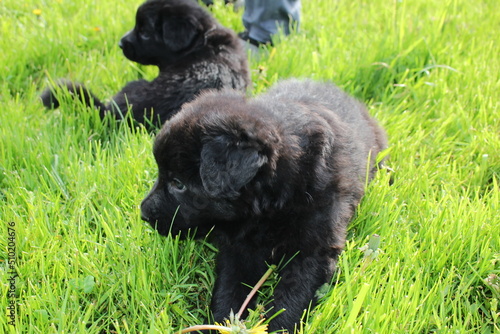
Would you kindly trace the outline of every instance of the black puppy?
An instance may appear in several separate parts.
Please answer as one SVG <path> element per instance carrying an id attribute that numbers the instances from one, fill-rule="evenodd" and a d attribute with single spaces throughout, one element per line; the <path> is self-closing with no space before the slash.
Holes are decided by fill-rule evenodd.
<path id="1" fill-rule="evenodd" d="M 136 24 L 133 30 L 124 35 L 119 44 L 127 58 L 141 64 L 158 66 L 160 71 L 158 77 L 152 81 L 141 80 L 130 82 L 107 104 L 103 103 L 82 85 L 64 81 L 59 82 L 59 86 L 66 87 L 68 91 L 88 105 L 92 105 L 99 109 L 101 117 L 110 112 L 118 119 L 122 119 L 130 107 L 135 121 L 146 124 L 148 120 L 159 126 L 181 108 L 182 104 L 191 100 L 203 90 L 229 88 L 245 91 L 250 82 L 246 55 L 237 37 L 233 31 L 223 27 L 208 13 L 193 0 L 149 0 L 139 7 L 136 17 Z M 53 89 L 48 89 L 40 95 L 44 105 L 48 108 L 58 108 L 59 102 Z"/>
<path id="2" fill-rule="evenodd" d="M 217 275 L 211 306 L 216 322 L 228 316 L 231 309 L 236 313 L 249 291 L 248 285 L 253 286 L 267 269 L 267 265 L 291 260 L 280 272 L 280 280 L 275 290 L 271 313 L 286 309 L 270 323 L 270 330 L 286 329 L 292 331 L 320 286 L 331 279 L 338 257 L 344 246 L 347 226 L 363 194 L 367 175 L 370 179 L 376 169 L 375 158 L 386 145 L 385 133 L 368 114 L 363 105 L 332 85 L 308 81 L 288 80 L 280 83 L 260 97 L 248 101 L 241 93 L 230 91 L 205 93 L 187 105 L 160 130 L 154 145 L 154 154 L 160 172 L 155 185 L 141 205 L 142 217 L 162 234 L 186 232 L 196 227 L 201 234 L 214 227 L 213 234 L 218 242 Z"/>

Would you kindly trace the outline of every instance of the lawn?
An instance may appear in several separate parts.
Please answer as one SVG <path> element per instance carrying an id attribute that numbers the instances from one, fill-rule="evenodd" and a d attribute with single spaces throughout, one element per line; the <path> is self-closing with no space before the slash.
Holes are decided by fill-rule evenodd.
<path id="1" fill-rule="evenodd" d="M 348 241 L 332 285 L 309 316 L 301 333 L 500 333 L 500 39 L 500 13 L 496 0 L 465 1 L 397 0 L 312 0 L 303 2 L 301 30 L 277 43 L 274 48 L 251 60 L 255 95 L 282 78 L 303 77 L 332 81 L 367 104 L 370 112 L 386 128 L 390 139 L 390 158 L 369 187 L 349 230 Z M 0 0 L 0 269 L 1 307 L 6 317 L 0 317 L 0 333 L 176 333 L 180 328 L 202 323 L 206 317 L 214 275 L 215 247 L 206 241 L 159 237 L 140 217 L 138 205 L 154 182 L 157 169 L 151 152 L 153 136 L 143 130 L 102 124 L 97 113 L 74 103 L 65 103 L 56 111 L 46 111 L 36 97 L 49 81 L 64 77 L 84 83 L 100 97 L 109 97 L 129 81 L 140 77 L 154 78 L 156 69 L 131 63 L 123 56 L 116 42 L 133 26 L 135 11 L 141 1 Z M 241 15 L 217 2 L 212 12 L 225 25 L 241 32 Z M 381 237 L 377 256 L 365 257 L 361 249 L 374 233 Z M 10 317 L 11 304 L 16 316 Z"/>

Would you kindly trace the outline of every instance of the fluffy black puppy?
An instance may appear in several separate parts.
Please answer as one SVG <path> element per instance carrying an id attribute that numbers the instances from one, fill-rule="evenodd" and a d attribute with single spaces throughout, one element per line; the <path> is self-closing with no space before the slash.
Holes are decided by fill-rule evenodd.
<path id="1" fill-rule="evenodd" d="M 140 123 L 145 123 L 148 119 L 158 126 L 162 124 L 180 109 L 181 105 L 191 100 L 203 90 L 229 88 L 245 91 L 250 82 L 246 55 L 237 37 L 233 31 L 223 27 L 207 12 L 192 0 L 149 0 L 140 6 L 137 12 L 135 28 L 123 36 L 119 44 L 127 58 L 141 64 L 159 66 L 159 76 L 151 82 L 144 80 L 129 82 L 108 104 L 104 104 L 82 85 L 66 81 L 59 82 L 59 86 L 65 87 L 72 95 L 76 96 L 86 104 L 94 106 L 100 110 L 101 117 L 110 112 L 118 119 L 122 119 L 130 107 L 135 120 Z M 56 94 L 57 89 L 48 89 L 40 95 L 44 105 L 48 108 L 60 106 Z"/>
<path id="2" fill-rule="evenodd" d="M 160 172 L 155 185 L 141 205 L 142 217 L 162 234 L 184 232 L 196 228 L 203 233 L 214 226 L 213 234 L 218 242 L 217 275 L 211 306 L 216 322 L 228 316 L 231 309 L 236 312 L 249 292 L 248 285 L 253 286 L 267 269 L 267 265 L 279 263 L 282 259 L 291 260 L 280 272 L 280 280 L 276 287 L 271 312 L 286 309 L 270 323 L 270 330 L 285 329 L 292 331 L 320 286 L 331 279 L 338 257 L 344 246 L 347 226 L 363 194 L 367 175 L 371 178 L 376 169 L 375 158 L 386 145 L 385 133 L 368 114 L 364 106 L 333 85 L 309 81 L 289 80 L 280 83 L 259 97 L 249 100 L 236 91 L 208 92 L 188 104 L 161 129 L 154 144 L 154 154 Z"/>

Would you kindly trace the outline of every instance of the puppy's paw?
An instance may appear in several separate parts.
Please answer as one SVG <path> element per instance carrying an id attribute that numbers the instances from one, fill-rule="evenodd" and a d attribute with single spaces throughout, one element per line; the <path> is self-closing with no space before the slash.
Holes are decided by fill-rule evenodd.
<path id="1" fill-rule="evenodd" d="M 62 79 L 57 81 L 55 85 L 44 90 L 40 96 L 40 98 L 44 106 L 49 109 L 57 109 L 60 105 L 60 101 L 58 97 L 65 96 L 59 94 L 65 94 L 76 100 L 80 101 L 87 106 L 93 107 L 102 110 L 106 109 L 99 99 L 92 94 L 86 87 L 81 84 L 70 81 L 68 80 Z"/>
<path id="2" fill-rule="evenodd" d="M 50 88 L 46 88 L 39 97 L 41 100 L 43 105 L 48 109 L 55 109 L 59 107 L 59 101 L 56 97 L 52 89 Z"/>
<path id="3" fill-rule="evenodd" d="M 60 102 L 57 96 L 61 91 L 67 91 L 72 96 L 74 96 L 76 92 L 80 91 L 83 87 L 79 84 L 77 84 L 65 79 L 59 79 L 55 84 L 55 85 L 45 89 L 40 96 L 40 98 L 44 106 L 48 109 L 55 109 L 60 106 Z"/>

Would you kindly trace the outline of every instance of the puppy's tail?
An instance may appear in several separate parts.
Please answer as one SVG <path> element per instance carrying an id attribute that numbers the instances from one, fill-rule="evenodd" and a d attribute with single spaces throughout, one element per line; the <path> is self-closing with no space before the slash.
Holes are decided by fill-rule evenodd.
<path id="1" fill-rule="evenodd" d="M 40 98 L 44 106 L 49 109 L 53 109 L 58 108 L 60 104 L 58 96 L 62 96 L 65 92 L 73 98 L 78 100 L 85 105 L 91 107 L 98 109 L 100 112 L 102 118 L 106 110 L 106 106 L 82 84 L 76 83 L 66 80 L 59 80 L 55 86 L 45 89 L 40 96 Z"/>

